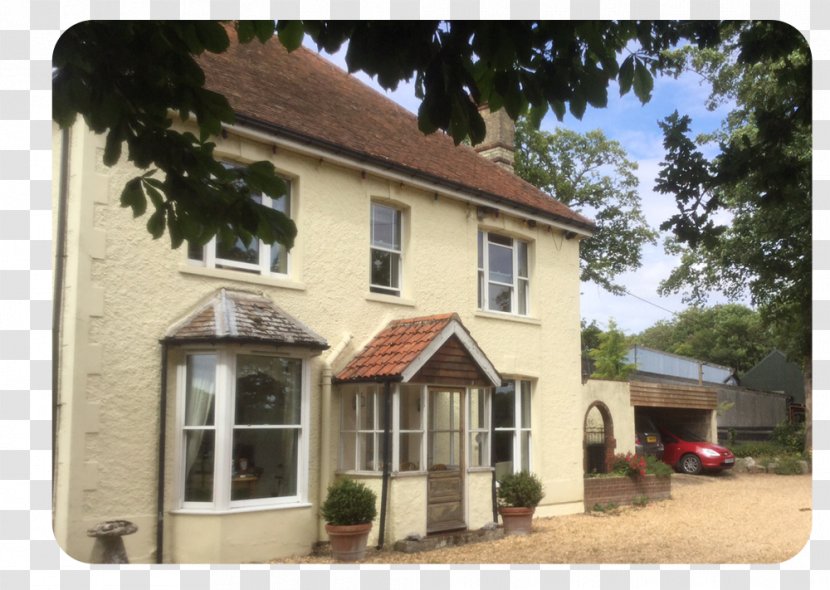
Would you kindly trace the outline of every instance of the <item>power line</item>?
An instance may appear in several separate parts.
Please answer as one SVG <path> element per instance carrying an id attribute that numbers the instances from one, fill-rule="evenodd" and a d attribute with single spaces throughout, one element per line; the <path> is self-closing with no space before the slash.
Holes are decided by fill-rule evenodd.
<path id="1" fill-rule="evenodd" d="M 635 298 L 639 300 L 671 314 L 675 316 L 679 316 L 679 312 L 674 311 L 661 306 L 648 300 L 644 298 L 634 294 L 629 291 L 624 289 L 624 293 Z"/>

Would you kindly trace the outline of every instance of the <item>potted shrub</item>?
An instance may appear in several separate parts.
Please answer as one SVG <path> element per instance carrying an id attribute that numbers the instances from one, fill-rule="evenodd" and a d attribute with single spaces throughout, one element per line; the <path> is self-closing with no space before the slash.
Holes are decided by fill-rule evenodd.
<path id="1" fill-rule="evenodd" d="M 326 499 L 321 507 L 321 515 L 327 523 L 325 527 L 330 540 L 332 557 L 339 561 L 358 561 L 365 557 L 368 536 L 377 513 L 376 506 L 376 494 L 364 484 L 346 478 L 337 481 L 329 486 Z"/>
<path id="2" fill-rule="evenodd" d="M 537 476 L 526 471 L 514 474 L 509 474 L 498 480 L 498 488 L 499 512 L 502 518 L 504 529 L 506 535 L 525 535 L 530 533 L 535 508 L 544 496 L 543 486 Z"/>

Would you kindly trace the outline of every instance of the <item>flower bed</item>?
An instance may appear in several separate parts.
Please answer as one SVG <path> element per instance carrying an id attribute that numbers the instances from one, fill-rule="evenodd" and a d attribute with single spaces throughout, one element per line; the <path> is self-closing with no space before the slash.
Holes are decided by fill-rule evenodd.
<path id="1" fill-rule="evenodd" d="M 650 501 L 671 498 L 671 478 L 649 474 L 637 477 L 623 476 L 593 477 L 584 479 L 584 504 L 586 512 L 591 510 L 596 505 L 604 506 L 610 504 L 622 505 L 635 503 L 635 500 L 646 498 Z"/>

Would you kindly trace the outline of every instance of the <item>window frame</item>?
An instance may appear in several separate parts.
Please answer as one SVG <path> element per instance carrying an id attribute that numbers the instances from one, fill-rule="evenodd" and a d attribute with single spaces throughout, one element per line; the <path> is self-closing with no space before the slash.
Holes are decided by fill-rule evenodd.
<path id="1" fill-rule="evenodd" d="M 338 469 L 352 473 L 376 474 L 382 471 L 383 458 L 381 446 L 384 432 L 382 420 L 383 406 L 383 388 L 375 384 L 360 384 L 355 386 L 352 399 L 357 400 L 362 391 L 367 391 L 371 396 L 373 407 L 372 423 L 370 428 L 362 428 L 360 407 L 353 408 L 354 414 L 354 429 L 345 429 L 345 404 L 341 393 L 340 432 L 340 437 L 338 453 Z M 373 445 L 372 462 L 376 469 L 359 469 L 361 454 L 361 436 L 372 436 Z M 346 449 L 343 443 L 346 435 L 354 436 L 354 456 L 351 463 L 352 467 L 345 467 L 345 455 Z"/>
<path id="2" fill-rule="evenodd" d="M 484 229 L 479 229 L 477 236 L 477 270 L 478 292 L 478 308 L 486 312 L 526 317 L 530 315 L 531 308 L 530 285 L 530 274 L 531 242 Z M 512 283 L 491 280 L 490 257 L 490 244 L 494 246 L 511 250 L 512 278 Z M 490 299 L 490 284 L 510 288 L 510 311 L 493 308 Z M 510 245 L 491 240 L 489 236 L 495 236 L 504 241 L 509 239 Z M 525 274 L 521 276 L 520 271 L 522 267 L 521 252 L 523 252 Z M 519 299 L 523 290 L 524 296 L 524 302 Z"/>
<path id="3" fill-rule="evenodd" d="M 513 409 L 514 415 L 514 421 L 512 427 L 497 426 L 494 414 L 496 407 L 497 388 L 493 389 L 491 395 L 491 419 L 493 438 L 496 432 L 512 432 L 511 444 L 513 473 L 518 473 L 523 470 L 526 458 L 527 471 L 532 471 L 533 465 L 532 406 L 534 384 L 531 380 L 519 378 L 510 378 L 503 381 L 502 387 L 508 383 L 513 383 L 514 391 Z M 527 390 L 527 400 L 528 424 L 524 425 L 524 415 L 522 411 L 525 406 L 524 398 L 525 386 Z M 527 458 L 523 450 L 522 438 L 523 433 L 527 435 Z M 491 463 L 495 467 L 496 462 L 492 454 L 494 449 L 491 441 L 490 457 Z"/>
<path id="4" fill-rule="evenodd" d="M 213 269 L 233 271 L 238 271 L 256 276 L 286 278 L 292 275 L 291 251 L 286 250 L 284 254 L 285 258 L 285 273 L 271 271 L 272 245 L 257 239 L 258 247 L 258 260 L 257 264 L 223 258 L 218 255 L 218 238 L 215 236 L 199 249 L 195 247 L 187 249 L 187 261 L 190 265 Z M 287 211 L 283 211 L 289 218 L 294 219 L 291 214 L 295 211 L 294 194 L 294 181 L 288 177 L 280 175 L 286 186 L 285 202 Z M 273 209 L 274 199 L 262 193 L 255 193 L 252 198 L 259 199 L 261 204 Z M 230 166 L 237 166 L 235 163 L 225 162 Z M 199 251 L 201 258 L 194 257 Z"/>
<path id="5" fill-rule="evenodd" d="M 466 391 L 467 400 L 466 404 L 466 427 L 467 431 L 466 468 L 471 469 L 488 468 L 492 466 L 491 430 L 492 418 L 492 407 L 491 400 L 494 391 L 494 387 L 468 387 Z M 476 428 L 472 428 L 473 420 L 473 395 L 474 391 L 478 391 L 484 419 L 484 423 Z M 479 465 L 473 465 L 473 438 L 478 435 L 483 435 L 484 439 L 483 449 L 482 454 L 485 462 Z"/>
<path id="6" fill-rule="evenodd" d="M 273 508 L 308 505 L 309 436 L 310 416 L 310 365 L 308 355 L 291 351 L 269 351 L 255 350 L 242 347 L 219 348 L 185 348 L 181 361 L 177 365 L 176 436 L 175 464 L 177 505 L 179 510 L 217 513 L 262 508 Z M 236 392 L 237 356 L 257 356 L 288 359 L 300 361 L 300 423 L 290 427 L 298 430 L 296 458 L 296 494 L 285 496 L 232 500 L 232 471 Z M 212 502 L 186 501 L 185 496 L 186 474 L 186 433 L 185 422 L 188 356 L 207 355 L 215 357 L 214 424 L 214 453 Z"/>
<path id="7" fill-rule="evenodd" d="M 403 292 L 404 276 L 404 257 L 403 253 L 405 240 L 404 220 L 405 214 L 405 209 L 393 203 L 385 203 L 374 200 L 370 202 L 369 222 L 370 228 L 369 251 L 369 291 L 374 294 L 401 297 Z M 388 209 L 394 212 L 397 221 L 399 249 L 390 248 L 386 246 L 375 243 L 375 207 Z M 373 282 L 372 265 L 375 251 L 384 252 L 397 257 L 397 273 L 398 283 L 397 287 L 377 284 Z"/>

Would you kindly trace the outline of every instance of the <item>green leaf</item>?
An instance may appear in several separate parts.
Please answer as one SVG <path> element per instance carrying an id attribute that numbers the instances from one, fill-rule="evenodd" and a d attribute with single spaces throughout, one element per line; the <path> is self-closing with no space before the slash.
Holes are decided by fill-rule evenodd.
<path id="1" fill-rule="evenodd" d="M 165 209 L 158 209 L 149 217 L 147 224 L 147 229 L 154 239 L 158 239 L 163 235 L 165 228 Z"/>
<path id="2" fill-rule="evenodd" d="M 198 21 L 196 24 L 196 34 L 199 40 L 207 51 L 214 53 L 220 53 L 226 51 L 230 45 L 230 41 L 224 27 L 216 21 Z"/>
<path id="3" fill-rule="evenodd" d="M 240 43 L 248 43 L 254 38 L 255 34 L 255 29 L 253 21 L 249 21 L 239 21 L 236 26 L 238 37 Z"/>
<path id="4" fill-rule="evenodd" d="M 275 22 L 272 20 L 260 20 L 256 21 L 253 21 L 256 32 L 256 36 L 261 43 L 265 43 L 274 36 L 275 28 Z"/>
<path id="5" fill-rule="evenodd" d="M 646 66 L 642 61 L 637 60 L 634 70 L 633 83 L 634 93 L 643 104 L 650 100 L 654 82 L 653 77 Z"/>
<path id="6" fill-rule="evenodd" d="M 120 196 L 121 207 L 132 207 L 134 218 L 142 215 L 146 210 L 146 198 L 142 189 L 141 182 L 141 177 L 136 177 L 127 182 Z"/>
<path id="7" fill-rule="evenodd" d="M 621 96 L 629 92 L 631 88 L 634 76 L 634 56 L 632 55 L 624 60 L 620 68 L 618 80 L 619 82 L 620 96 Z"/>
<path id="8" fill-rule="evenodd" d="M 278 37 L 283 46 L 290 52 L 300 47 L 305 33 L 302 21 L 279 21 L 276 28 Z"/>

